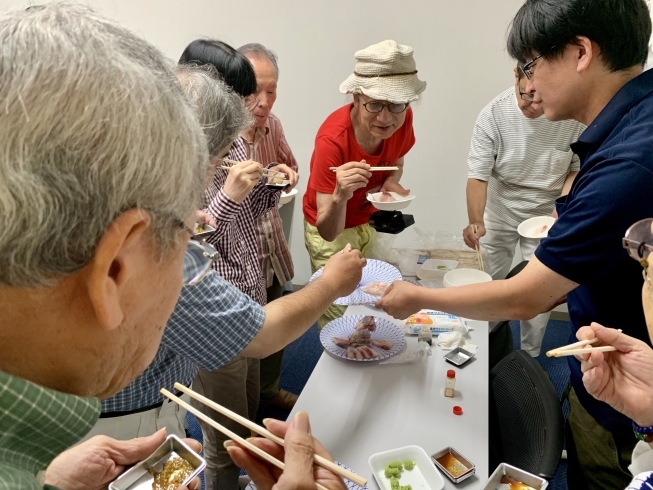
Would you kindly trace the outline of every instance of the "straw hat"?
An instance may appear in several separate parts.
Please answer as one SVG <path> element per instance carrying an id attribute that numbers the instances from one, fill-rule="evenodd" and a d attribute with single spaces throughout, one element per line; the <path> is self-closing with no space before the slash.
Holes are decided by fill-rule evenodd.
<path id="1" fill-rule="evenodd" d="M 427 83 L 419 80 L 413 54 L 413 47 L 398 44 L 392 40 L 387 40 L 355 52 L 356 63 L 354 73 L 347 78 L 340 86 L 340 93 L 363 94 L 374 99 L 397 103 L 403 103 L 415 101 L 424 90 Z"/>

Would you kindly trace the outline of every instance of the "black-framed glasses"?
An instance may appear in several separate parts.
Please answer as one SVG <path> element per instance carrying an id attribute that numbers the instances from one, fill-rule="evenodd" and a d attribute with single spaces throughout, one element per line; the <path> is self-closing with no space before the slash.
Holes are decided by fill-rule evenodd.
<path id="1" fill-rule="evenodd" d="M 557 47 L 553 46 L 545 51 L 541 53 L 528 62 L 524 64 L 519 66 L 519 69 L 528 80 L 531 80 L 533 75 L 533 64 L 539 59 Z"/>
<path id="2" fill-rule="evenodd" d="M 409 107 L 410 103 L 393 103 L 376 101 L 372 100 L 373 101 L 363 102 L 361 100 L 361 103 L 369 113 L 377 114 L 383 111 L 384 107 L 391 113 L 395 114 L 399 114 L 405 111 Z"/>
<path id="3" fill-rule="evenodd" d="M 520 97 L 521 99 L 525 101 L 532 102 L 535 100 L 535 92 L 527 93 L 529 92 L 523 92 L 519 91 Z"/>
<path id="4" fill-rule="evenodd" d="M 623 246 L 631 257 L 639 262 L 644 268 L 644 273 L 646 278 L 646 270 L 648 267 L 648 256 L 653 250 L 653 218 L 648 218 L 637 222 L 628 228 L 622 241 Z"/>

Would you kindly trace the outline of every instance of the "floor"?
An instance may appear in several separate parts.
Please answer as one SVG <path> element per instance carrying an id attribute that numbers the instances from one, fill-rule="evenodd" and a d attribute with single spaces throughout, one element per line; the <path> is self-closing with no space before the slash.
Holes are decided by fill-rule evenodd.
<path id="1" fill-rule="evenodd" d="M 317 328 L 315 324 L 308 332 L 287 347 L 284 355 L 281 378 L 281 387 L 295 393 L 300 393 L 307 382 L 322 352 Z M 536 359 L 547 372 L 559 396 L 563 393 L 569 381 L 569 369 L 565 358 L 548 358 L 542 354 Z M 551 320 L 548 325 L 543 342 L 542 352 L 558 347 L 567 343 L 571 332 L 570 322 Z M 567 490 L 566 475 L 566 461 L 561 461 L 556 475 L 549 485 L 548 490 Z M 270 417 L 285 419 L 289 413 L 272 407 L 261 407 L 257 416 L 258 423 L 264 418 Z M 201 429 L 192 415 L 188 415 L 190 424 L 189 435 L 201 441 Z M 510 322 L 515 342 L 515 349 L 519 349 L 519 322 Z M 566 418 L 568 411 L 568 403 L 564 402 L 563 409 Z"/>

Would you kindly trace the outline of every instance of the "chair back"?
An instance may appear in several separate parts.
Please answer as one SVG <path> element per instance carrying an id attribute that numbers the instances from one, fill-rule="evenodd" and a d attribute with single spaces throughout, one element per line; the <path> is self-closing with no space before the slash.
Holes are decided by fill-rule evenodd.
<path id="1" fill-rule="evenodd" d="M 553 478 L 561 456 L 564 437 L 564 419 L 559 399 L 547 374 L 533 358 L 524 351 L 518 350 L 509 354 L 492 369 L 490 375 L 490 474 L 500 462 L 505 462 L 548 480 Z"/>

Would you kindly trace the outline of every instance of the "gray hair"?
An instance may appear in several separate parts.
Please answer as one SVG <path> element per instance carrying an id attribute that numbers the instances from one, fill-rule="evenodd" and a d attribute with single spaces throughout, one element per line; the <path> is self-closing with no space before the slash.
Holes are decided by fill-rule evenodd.
<path id="1" fill-rule="evenodd" d="M 269 60 L 273 65 L 275 69 L 276 73 L 277 80 L 278 80 L 280 71 L 277 63 L 278 57 L 275 53 L 267 48 L 261 44 L 257 43 L 251 43 L 241 46 L 237 51 L 247 57 L 248 55 L 253 58 L 263 58 Z"/>
<path id="2" fill-rule="evenodd" d="M 218 71 L 211 65 L 202 65 L 202 66 L 183 64 L 173 68 L 187 98 L 195 110 L 208 142 L 208 150 L 211 157 L 215 156 L 234 141 L 240 133 L 250 128 L 254 123 L 253 118 L 240 97 L 230 87 L 220 80 Z"/>
<path id="3" fill-rule="evenodd" d="M 194 114 L 165 60 L 156 48 L 123 28 L 80 5 L 54 3 L 0 15 L 0 97 L 2 114 L 0 127 L 0 283 L 16 287 L 50 286 L 57 278 L 77 272 L 91 261 L 100 240 L 114 219 L 128 209 L 139 208 L 150 212 L 152 236 L 161 261 L 177 240 L 179 229 L 175 218 L 189 218 L 199 203 L 208 166 L 205 138 Z"/>

